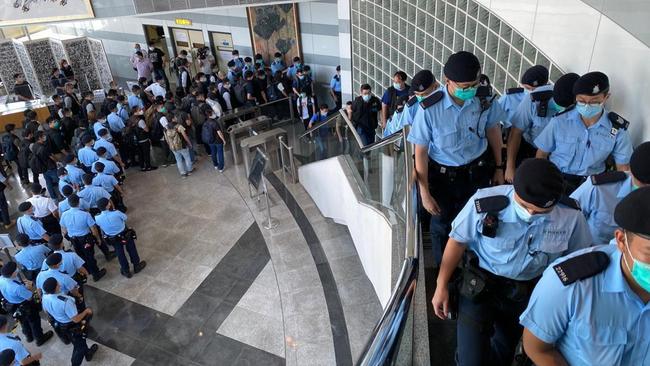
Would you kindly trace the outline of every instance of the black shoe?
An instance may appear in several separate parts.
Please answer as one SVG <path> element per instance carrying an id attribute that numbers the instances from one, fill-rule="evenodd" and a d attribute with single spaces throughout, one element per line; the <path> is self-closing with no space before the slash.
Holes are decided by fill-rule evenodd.
<path id="1" fill-rule="evenodd" d="M 150 170 L 146 168 L 141 168 L 140 171 L 143 172 Z"/>
<path id="2" fill-rule="evenodd" d="M 97 344 L 93 344 L 88 350 L 85 355 L 85 357 L 86 361 L 90 362 L 97 351 L 98 350 L 98 346 Z"/>
<path id="3" fill-rule="evenodd" d="M 136 265 L 134 265 L 134 273 L 138 273 L 143 269 L 145 268 L 147 264 L 146 261 L 141 261 Z"/>
<path id="4" fill-rule="evenodd" d="M 121 269 L 120 273 L 125 277 L 128 278 L 132 278 L 132 274 L 129 270 L 125 271 L 122 271 Z"/>
<path id="5" fill-rule="evenodd" d="M 32 338 L 27 338 L 25 339 L 27 343 L 30 343 L 34 341 L 34 339 Z"/>
<path id="6" fill-rule="evenodd" d="M 114 251 L 112 252 L 108 252 L 105 256 L 105 257 L 107 261 L 111 261 L 112 259 L 116 258 L 116 255 Z"/>
<path id="7" fill-rule="evenodd" d="M 150 170 L 156 170 L 159 168 L 157 166 L 153 166 L 148 169 Z"/>
<path id="8" fill-rule="evenodd" d="M 36 341 L 36 345 L 40 347 L 42 345 L 47 342 L 47 341 L 53 337 L 53 331 L 48 331 L 44 333 L 41 338 Z"/>
<path id="9" fill-rule="evenodd" d="M 100 280 L 100 279 L 106 275 L 106 270 L 105 268 L 101 268 L 97 273 L 93 275 L 93 279 L 95 283 L 96 282 Z"/>

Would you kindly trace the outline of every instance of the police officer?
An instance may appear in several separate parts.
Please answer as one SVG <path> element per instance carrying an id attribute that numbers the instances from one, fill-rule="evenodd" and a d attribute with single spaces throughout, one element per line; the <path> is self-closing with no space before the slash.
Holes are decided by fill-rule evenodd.
<path id="1" fill-rule="evenodd" d="M 572 94 L 573 84 L 580 77 L 576 74 L 569 74 L 572 82 L 564 82 L 567 78 L 560 80 L 553 86 L 548 83 L 548 71 L 544 66 L 538 65 L 526 72 L 538 71 L 537 77 L 532 83 L 537 86 L 529 92 L 511 116 L 511 126 L 507 142 L 507 167 L 505 177 L 506 181 L 511 183 L 517 166 L 525 159 L 535 157 L 537 148 L 534 144 L 534 140 L 544 129 L 548 124 L 553 116 L 562 111 L 564 107 L 557 105 L 554 98 L 554 94 Z M 530 87 L 527 83 L 523 85 Z"/>
<path id="2" fill-rule="evenodd" d="M 90 134 L 86 134 L 81 138 L 81 142 L 85 146 L 78 150 L 78 158 L 81 164 L 82 169 L 87 173 L 91 173 L 91 167 L 94 162 L 98 160 L 98 156 L 93 148 L 94 142 L 94 138 Z"/>
<path id="3" fill-rule="evenodd" d="M 63 201 L 59 202 L 59 214 L 62 215 L 66 211 L 70 209 L 70 206 L 68 202 L 68 197 L 74 193 L 73 187 L 66 185 L 61 188 L 61 194 L 65 197 Z M 84 199 L 80 199 L 79 208 L 83 210 L 88 211 L 90 207 L 89 203 Z"/>
<path id="4" fill-rule="evenodd" d="M 97 175 L 93 178 L 92 182 L 93 186 L 103 187 L 111 196 L 116 203 L 117 207 L 119 207 L 121 211 L 125 211 L 126 209 L 124 206 L 122 197 L 124 192 L 122 188 L 119 184 L 117 179 L 112 175 L 104 173 L 105 169 L 105 165 L 101 162 L 97 161 L 94 165 L 95 170 L 97 171 Z"/>
<path id="5" fill-rule="evenodd" d="M 274 61 L 271 63 L 270 67 L 271 71 L 271 75 L 274 77 L 278 72 L 282 73 L 286 68 L 286 66 L 283 60 L 283 54 L 279 52 L 275 52 L 274 57 Z"/>
<path id="6" fill-rule="evenodd" d="M 407 76 L 405 72 L 401 71 L 397 71 L 393 76 L 392 85 L 386 89 L 381 99 L 382 104 L 381 123 L 382 128 L 385 128 L 387 120 L 391 117 L 397 108 L 397 102 L 400 97 L 409 95 L 410 86 L 406 82 Z"/>
<path id="7" fill-rule="evenodd" d="M 62 262 L 58 268 L 58 271 L 71 277 L 77 282 L 81 293 L 83 293 L 83 286 L 89 273 L 84 266 L 85 262 L 81 257 L 74 252 L 70 251 L 65 251 L 63 247 L 63 237 L 60 235 L 53 235 L 50 239 L 48 245 L 52 252 L 61 254 L 62 258 Z M 41 270 L 45 271 L 49 269 L 49 266 L 44 261 Z M 105 268 L 99 271 L 104 275 L 105 273 Z"/>
<path id="8" fill-rule="evenodd" d="M 98 156 L 98 160 L 92 164 L 92 168 L 91 169 L 93 173 L 98 173 L 94 166 L 99 162 L 105 165 L 104 173 L 109 174 L 115 176 L 119 181 L 120 177 L 120 170 L 116 163 L 109 159 L 107 150 L 103 147 L 99 147 L 96 152 Z M 83 174 L 81 178 L 83 182 Z"/>
<path id="9" fill-rule="evenodd" d="M 36 339 L 36 346 L 41 346 L 53 336 L 53 331 L 43 332 L 40 321 L 39 310 L 39 306 L 34 299 L 30 284 L 29 288 L 19 280 L 17 276 L 17 264 L 14 262 L 8 262 L 0 269 L 2 276 L 0 279 L 0 291 L 6 302 L 4 305 L 5 310 L 10 314 L 17 315 L 16 319 L 20 322 L 23 333 L 26 337 L 27 342 L 30 343 Z"/>
<path id="10" fill-rule="evenodd" d="M 7 365 L 14 365 L 16 366 L 37 364 L 42 358 L 42 353 L 38 353 L 31 355 L 30 353 L 22 343 L 19 336 L 11 334 L 8 328 L 8 319 L 4 316 L 0 316 L 0 350 L 2 350 L 2 354 L 0 356 L 0 360 Z M 14 363 L 5 363 L 7 359 L 13 359 Z M 10 349 L 13 352 L 5 352 Z"/>
<path id="11" fill-rule="evenodd" d="M 39 183 L 33 183 L 30 188 L 32 196 L 26 201 L 32 203 L 33 217 L 39 220 L 43 224 L 43 228 L 50 234 L 60 233 L 60 227 L 58 221 L 58 210 L 55 201 L 51 198 L 42 195 L 43 189 Z"/>
<path id="12" fill-rule="evenodd" d="M 341 67 L 339 64 L 336 68 L 336 73 L 332 77 L 330 81 L 330 93 L 335 103 L 336 107 L 336 114 L 342 107 L 342 99 L 341 76 Z"/>
<path id="13" fill-rule="evenodd" d="M 414 80 L 412 88 L 417 98 L 422 99 L 407 140 L 415 144 L 415 164 L 423 207 L 432 215 L 430 228 L 436 263 L 440 260 L 449 224 L 467 200 L 478 188 L 487 187 L 490 183 L 503 184 L 502 137 L 499 122 L 505 118 L 505 113 L 499 104 L 491 103 L 485 98 L 476 96 L 479 84 L 480 64 L 477 57 L 470 52 L 462 51 L 450 56 L 444 67 L 446 86 L 426 97 Z"/>
<path id="14" fill-rule="evenodd" d="M 113 160 L 124 170 L 125 166 L 120 157 L 114 144 L 110 141 L 111 137 L 110 132 L 104 128 L 99 130 L 99 139 L 95 143 L 93 147 L 97 151 L 100 147 L 104 147 L 106 150 L 106 157 Z"/>
<path id="15" fill-rule="evenodd" d="M 70 341 L 73 345 L 73 349 L 71 361 L 73 366 L 81 365 L 84 359 L 90 362 L 98 348 L 98 344 L 94 344 L 89 348 L 86 341 L 87 327 L 93 312 L 89 307 L 80 312 L 76 308 L 74 299 L 61 293 L 61 287 L 55 278 L 48 278 L 44 284 L 43 308 L 49 315 L 54 328 L 62 338 Z"/>
<path id="16" fill-rule="evenodd" d="M 68 176 L 68 181 L 74 186 L 75 184 L 78 188 L 83 185 L 82 177 L 85 172 L 77 166 L 78 162 L 77 158 L 72 154 L 68 154 L 64 159 L 64 163 L 66 164 L 65 168 Z"/>
<path id="17" fill-rule="evenodd" d="M 239 51 L 237 50 L 233 50 L 232 53 L 232 58 L 229 63 L 231 62 L 233 63 L 235 67 L 237 72 L 241 72 L 245 64 L 244 59 L 242 59 L 239 55 Z"/>
<path id="18" fill-rule="evenodd" d="M 36 244 L 30 245 L 28 236 L 22 233 L 18 233 L 15 240 L 16 244 L 20 247 L 20 251 L 16 253 L 15 258 L 18 263 L 23 267 L 25 277 L 30 281 L 34 281 L 44 261 L 50 253 L 51 251 L 48 247 L 43 244 Z"/>
<path id="19" fill-rule="evenodd" d="M 0 366 L 14 366 L 15 364 L 15 358 L 16 354 L 13 349 L 9 348 L 0 352 Z"/>
<path id="20" fill-rule="evenodd" d="M 404 113 L 405 109 L 405 105 L 409 98 L 408 96 L 402 96 L 398 98 L 397 107 L 392 116 L 389 118 L 383 131 L 383 136 L 384 138 L 398 131 L 401 131 L 406 124 L 411 124 L 406 122 L 407 117 L 408 113 Z"/>
<path id="21" fill-rule="evenodd" d="M 29 202 L 23 202 L 18 206 L 18 210 L 23 214 L 17 221 L 17 232 L 25 234 L 29 237 L 29 244 L 35 244 L 44 243 L 49 240 L 49 236 L 40 221 L 33 217 L 33 205 Z"/>
<path id="22" fill-rule="evenodd" d="M 101 198 L 109 198 L 112 196 L 104 188 L 92 185 L 92 181 L 94 177 L 92 174 L 85 174 L 83 177 L 85 187 L 79 191 L 76 195 L 81 199 L 86 201 L 90 207 L 89 211 L 93 216 L 99 213 L 100 210 L 97 207 L 97 201 Z M 68 201 L 71 199 L 68 197 Z"/>
<path id="23" fill-rule="evenodd" d="M 592 176 L 588 179 L 572 193 L 571 197 L 578 201 L 590 227 L 591 233 L 595 244 L 607 244 L 613 239 L 614 231 L 618 226 L 613 219 L 614 210 L 618 202 L 632 191 L 641 187 L 650 185 L 650 142 L 645 142 L 635 149 L 630 160 L 630 172 L 611 171 Z"/>
<path id="24" fill-rule="evenodd" d="M 126 226 L 127 216 L 122 212 L 116 210 L 112 201 L 103 197 L 98 202 L 98 206 L 102 211 L 95 219 L 105 238 L 108 243 L 115 248 L 115 252 L 121 267 L 121 274 L 128 278 L 132 277 L 129 264 L 125 254 L 125 249 L 128 254 L 133 266 L 133 272 L 137 273 L 146 267 L 146 261 L 141 261 L 135 244 L 134 231 Z"/>
<path id="25" fill-rule="evenodd" d="M 87 212 L 79 209 L 79 197 L 74 194 L 67 198 L 71 208 L 62 215 L 61 224 L 64 235 L 68 235 L 75 251 L 85 262 L 88 270 L 93 277 L 94 282 L 99 280 L 105 275 L 105 269 L 100 270 L 95 259 L 95 246 L 102 242 L 93 217 Z M 107 260 L 114 259 L 114 254 L 103 250 Z"/>
<path id="26" fill-rule="evenodd" d="M 627 130 L 629 123 L 614 112 L 609 112 L 603 107 L 609 96 L 609 79 L 604 73 L 595 71 L 588 73 L 580 77 L 576 82 L 573 89 L 577 102 L 575 108 L 552 119 L 542 133 L 533 141 L 538 148 L 536 156 L 540 158 L 548 158 L 550 153 L 550 160 L 558 166 L 567 182 L 567 194 L 571 193 L 581 184 L 585 181 L 587 176 L 604 172 L 606 167 L 605 160 L 612 155 L 618 171 L 629 171 L 629 161 L 632 151 L 632 147 Z"/>
<path id="27" fill-rule="evenodd" d="M 646 365 L 650 363 L 648 348 L 648 327 L 650 315 L 647 310 L 650 299 L 650 223 L 650 187 L 644 187 L 632 192 L 617 205 L 614 214 L 614 219 L 618 226 L 612 244 L 592 247 L 556 261 L 544 273 L 533 293 L 526 310 L 519 319 L 524 328 L 523 345 L 528 356 L 536 365 Z"/>
<path id="28" fill-rule="evenodd" d="M 37 288 L 42 294 L 44 281 L 51 277 L 56 278 L 60 285 L 63 293 L 72 295 L 81 301 L 81 294 L 79 291 L 79 287 L 77 283 L 70 275 L 66 274 L 59 270 L 62 264 L 62 260 L 63 256 L 59 253 L 53 253 L 48 256 L 45 262 L 48 268 L 48 269 L 41 271 L 38 275 L 35 282 Z"/>
<path id="29" fill-rule="evenodd" d="M 564 255 L 589 246 L 591 239 L 586 221 L 574 202 L 567 201 L 572 207 L 559 204 L 563 191 L 563 180 L 560 172 L 553 164 L 543 159 L 528 159 L 517 169 L 514 186 L 506 185 L 479 190 L 469 201 L 453 222 L 449 240 L 445 249 L 437 281 L 437 286 L 432 302 L 435 314 L 442 319 L 446 319 L 450 311 L 448 284 L 456 268 L 465 256 L 459 289 L 459 299 L 457 329 L 457 365 L 507 365 L 512 362 L 516 346 L 521 336 L 522 329 L 518 323 L 518 316 L 525 308 L 536 281 L 550 262 Z"/>
<path id="30" fill-rule="evenodd" d="M 416 114 L 421 105 L 420 102 L 441 88 L 440 83 L 435 78 L 430 70 L 422 70 L 414 75 L 408 98 L 404 106 L 403 125 L 412 125 Z"/>

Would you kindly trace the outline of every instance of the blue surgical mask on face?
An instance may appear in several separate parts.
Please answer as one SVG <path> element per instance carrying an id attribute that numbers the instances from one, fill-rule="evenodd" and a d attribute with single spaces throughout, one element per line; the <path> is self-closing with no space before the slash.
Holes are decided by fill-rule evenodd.
<path id="1" fill-rule="evenodd" d="M 554 113 L 559 113 L 563 112 L 566 108 L 557 104 L 555 101 L 551 100 L 549 102 L 549 108 L 556 112 Z"/>
<path id="2" fill-rule="evenodd" d="M 368 102 L 370 99 L 370 94 L 365 94 L 367 95 L 362 95 L 362 98 L 364 102 Z"/>
<path id="3" fill-rule="evenodd" d="M 395 83 L 394 81 L 393 86 L 396 90 L 401 90 L 402 88 L 401 84 L 399 83 Z"/>
<path id="4" fill-rule="evenodd" d="M 527 209 L 522 206 L 517 202 L 516 201 L 514 207 L 516 215 L 523 221 L 527 223 L 528 223 L 532 222 L 533 218 L 533 216 Z"/>
<path id="5" fill-rule="evenodd" d="M 628 255 L 632 258 L 633 262 L 632 267 L 630 267 L 624 255 L 623 258 L 626 266 L 630 272 L 635 282 L 647 292 L 650 292 L 650 264 L 642 262 L 638 260 L 633 257 L 630 251 L 628 242 L 627 233 L 625 233 L 625 244 Z"/>
<path id="6" fill-rule="evenodd" d="M 299 74 L 298 79 L 303 80 L 304 79 L 304 75 L 300 75 Z"/>
<path id="7" fill-rule="evenodd" d="M 464 101 L 471 99 L 475 97 L 477 91 L 477 87 L 471 87 L 463 89 L 456 87 L 454 94 L 455 97 Z"/>
<path id="8" fill-rule="evenodd" d="M 603 108 L 602 104 L 598 103 L 589 104 L 585 103 L 578 102 L 576 105 L 576 109 L 581 116 L 585 118 L 591 118 L 596 116 L 602 112 Z"/>
<path id="9" fill-rule="evenodd" d="M 282 60 L 279 58 L 275 58 L 274 60 L 275 62 L 279 62 Z"/>

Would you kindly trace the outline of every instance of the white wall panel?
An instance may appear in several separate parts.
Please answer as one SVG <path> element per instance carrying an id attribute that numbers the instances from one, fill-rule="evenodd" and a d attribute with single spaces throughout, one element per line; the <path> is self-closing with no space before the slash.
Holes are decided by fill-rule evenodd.
<path id="1" fill-rule="evenodd" d="M 497 13 L 512 26 L 520 31 L 527 38 L 532 38 L 538 0 L 491 0 L 489 7 Z"/>

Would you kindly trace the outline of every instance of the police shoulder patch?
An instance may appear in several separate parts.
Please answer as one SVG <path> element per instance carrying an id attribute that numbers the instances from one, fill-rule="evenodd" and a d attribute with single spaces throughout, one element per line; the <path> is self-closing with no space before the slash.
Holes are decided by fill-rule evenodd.
<path id="1" fill-rule="evenodd" d="M 576 210 L 581 210 L 581 208 L 578 201 L 568 196 L 562 196 L 557 202 L 569 208 Z"/>
<path id="2" fill-rule="evenodd" d="M 425 99 L 420 103 L 422 108 L 426 110 L 429 106 L 430 107 L 438 102 L 443 98 L 444 94 L 442 91 L 437 91 Z"/>
<path id="3" fill-rule="evenodd" d="M 524 92 L 524 88 L 518 87 L 514 88 L 510 88 L 506 90 L 506 94 L 510 95 L 511 94 L 515 94 L 522 93 Z"/>
<path id="4" fill-rule="evenodd" d="M 601 272 L 606 269 L 610 262 L 610 258 L 605 252 L 599 251 L 592 251 L 574 257 L 553 266 L 555 272 L 565 287 L 577 281 L 591 277 Z"/>
<path id="5" fill-rule="evenodd" d="M 612 124 L 613 128 L 627 130 L 629 126 L 630 122 L 625 119 L 616 113 L 614 112 L 609 112 L 608 114 L 608 118 Z"/>
<path id="6" fill-rule="evenodd" d="M 551 90 L 546 90 L 548 91 L 544 91 L 534 92 L 530 94 L 532 102 L 533 101 L 545 101 L 551 99 L 553 95 L 553 91 Z"/>
<path id="7" fill-rule="evenodd" d="M 590 178 L 593 185 L 599 185 L 613 183 L 623 181 L 627 178 L 627 173 L 620 171 L 610 171 L 591 176 Z"/>
<path id="8" fill-rule="evenodd" d="M 417 103 L 417 98 L 415 97 L 413 97 L 409 99 L 406 104 L 410 107 Z"/>
<path id="9" fill-rule="evenodd" d="M 498 212 L 502 210 L 507 207 L 511 203 L 508 197 L 504 195 L 497 195 L 495 196 L 491 196 L 475 199 L 474 203 L 475 207 L 477 213 Z"/>
<path id="10" fill-rule="evenodd" d="M 7 338 L 10 339 L 17 341 L 20 341 L 20 337 L 16 335 L 6 335 Z"/>
<path id="11" fill-rule="evenodd" d="M 67 299 L 67 298 L 61 295 L 58 295 L 57 298 L 58 299 L 65 302 Z"/>

